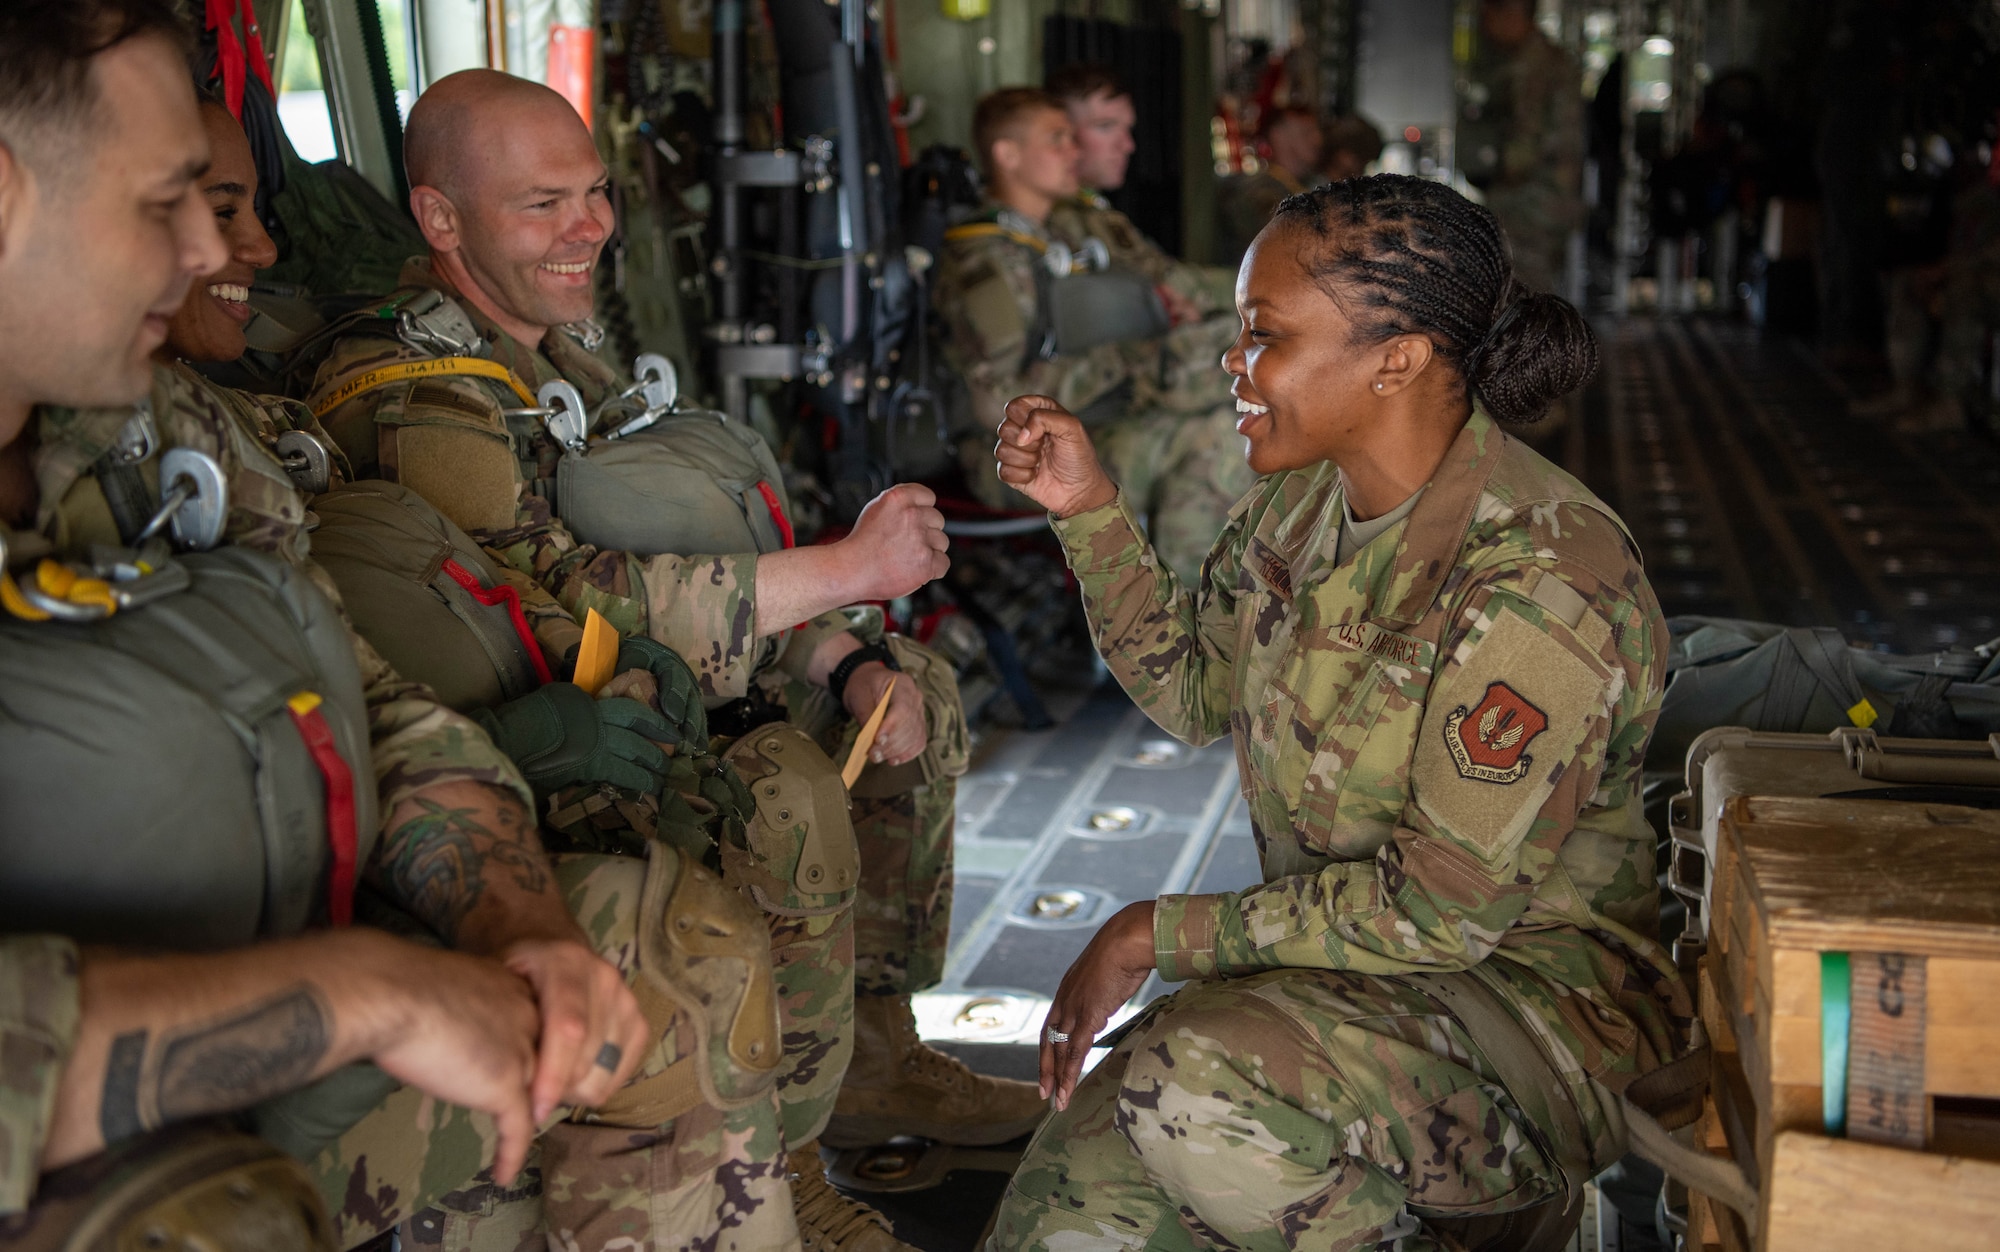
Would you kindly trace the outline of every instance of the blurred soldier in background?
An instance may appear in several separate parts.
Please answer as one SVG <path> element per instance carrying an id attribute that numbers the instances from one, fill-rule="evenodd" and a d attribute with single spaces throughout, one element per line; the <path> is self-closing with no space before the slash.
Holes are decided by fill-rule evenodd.
<path id="1" fill-rule="evenodd" d="M 1061 238 L 1102 238 L 1113 263 L 1146 275 L 1154 281 L 1176 328 L 1229 312 L 1228 330 L 1201 364 L 1213 367 L 1234 333 L 1233 297 L 1234 269 L 1193 266 L 1174 258 L 1136 228 L 1126 215 L 1113 208 L 1106 196 L 1124 186 L 1130 159 L 1136 149 L 1133 132 L 1137 119 L 1133 98 L 1124 83 L 1106 66 L 1085 63 L 1062 67 L 1050 76 L 1045 89 L 1068 113 L 1079 154 L 1076 195 L 1058 202 L 1050 214 L 1051 230 Z M 1227 380 L 1218 367 L 1207 370 L 1221 380 L 1218 391 L 1226 392 Z"/>
<path id="2" fill-rule="evenodd" d="M 936 300 L 949 325 L 948 357 L 966 381 L 971 403 L 960 433 L 960 453 L 971 489 L 991 506 L 1033 507 L 983 472 L 1006 401 L 1026 391 L 1056 395 L 1091 424 L 1109 465 L 1148 526 L 1164 561 L 1185 579 L 1195 575 L 1236 499 L 1251 485 L 1219 356 L 1236 318 L 1198 300 L 1200 278 L 1147 242 L 1121 214 L 1081 197 L 1078 170 L 1083 161 L 1069 110 L 1038 88 L 1015 87 L 988 94 L 974 113 L 974 143 L 991 198 L 980 215 L 947 231 Z M 1060 301 L 1083 290 L 1063 285 L 1127 275 L 1121 300 L 1103 306 L 1083 325 L 1063 319 Z M 1116 125 L 1098 147 L 1097 177 L 1121 177 L 1131 141 L 1118 142 Z M 1093 241 L 1100 242 L 1109 263 L 1102 272 L 1093 269 Z M 1102 85 L 1085 96 L 1086 108 L 1105 105 Z"/>
<path id="3" fill-rule="evenodd" d="M 1322 127 L 1324 149 L 1320 169 L 1322 181 L 1335 182 L 1366 175 L 1369 165 L 1379 159 L 1384 145 L 1381 133 L 1377 127 L 1359 114 L 1336 116 Z"/>
<path id="4" fill-rule="evenodd" d="M 1582 223 L 1581 173 L 1583 146 L 1580 67 L 1535 25 L 1533 0 L 1480 0 L 1480 44 L 1461 105 L 1459 149 L 1462 168 L 1500 222 L 1510 244 L 1516 276 L 1534 291 L 1560 290 L 1569 232 Z"/>
<path id="5" fill-rule="evenodd" d="M 1263 121 L 1258 139 L 1267 161 L 1260 173 L 1233 176 L 1223 182 L 1218 198 L 1218 259 L 1233 267 L 1239 263 L 1251 240 L 1268 223 L 1279 202 L 1318 181 L 1324 143 L 1320 124 L 1312 110 L 1295 106 L 1273 110 Z"/>

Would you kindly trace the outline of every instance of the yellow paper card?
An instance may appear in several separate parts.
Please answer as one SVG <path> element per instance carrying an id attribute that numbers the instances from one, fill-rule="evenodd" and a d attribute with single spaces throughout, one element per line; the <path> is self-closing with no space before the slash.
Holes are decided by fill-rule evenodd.
<path id="1" fill-rule="evenodd" d="M 593 697 L 614 674 L 620 639 L 616 629 L 593 608 L 588 610 L 575 670 L 574 682 Z"/>
<path id="2" fill-rule="evenodd" d="M 843 786 L 851 789 L 868 763 L 869 756 L 887 712 L 900 675 L 892 673 L 890 685 L 862 727 L 842 771 Z"/>

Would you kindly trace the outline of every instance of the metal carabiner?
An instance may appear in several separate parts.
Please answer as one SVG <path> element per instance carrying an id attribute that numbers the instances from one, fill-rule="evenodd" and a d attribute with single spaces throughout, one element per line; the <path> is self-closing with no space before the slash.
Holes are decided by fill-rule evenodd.
<path id="1" fill-rule="evenodd" d="M 537 399 L 548 412 L 543 420 L 551 436 L 564 449 L 575 451 L 586 449 L 590 418 L 577 388 L 566 380 L 556 379 L 544 384 L 537 393 Z"/>
<path id="2" fill-rule="evenodd" d="M 657 409 L 671 412 L 678 399 L 678 377 L 676 368 L 668 358 L 658 353 L 642 353 L 635 358 L 633 371 L 649 409 Z"/>
<path id="3" fill-rule="evenodd" d="M 119 463 L 126 465 L 138 465 L 150 459 L 157 452 L 158 440 L 149 398 L 140 400 L 114 440 L 110 452 Z"/>
<path id="4" fill-rule="evenodd" d="M 638 355 L 634 363 L 634 372 L 639 380 L 620 395 L 620 399 L 635 395 L 643 397 L 645 408 L 605 434 L 607 439 L 620 439 L 646 429 L 675 412 L 678 400 L 678 373 L 670 360 L 655 352 Z"/>

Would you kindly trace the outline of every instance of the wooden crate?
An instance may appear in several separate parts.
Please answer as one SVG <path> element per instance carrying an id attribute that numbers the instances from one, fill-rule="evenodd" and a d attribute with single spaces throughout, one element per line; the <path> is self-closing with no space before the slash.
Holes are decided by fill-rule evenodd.
<path id="1" fill-rule="evenodd" d="M 1709 945 L 1698 979 L 1699 1008 L 1718 1057 L 1703 1132 L 1712 1149 L 1734 1156 L 1759 1188 L 1763 1211 L 1757 1248 L 1788 1252 L 1839 1246 L 1916 1246 L 1906 1236 L 1922 1229 L 1925 1246 L 1970 1246 L 1949 1241 L 1965 1212 L 1990 1215 L 1989 1238 L 2000 1241 L 2000 1113 L 2000 813 L 1957 806 L 1738 795 L 1722 804 L 1710 890 Z M 1821 955 L 1829 951 L 1850 953 L 1854 993 L 1878 995 L 1877 1023 L 1893 1007 L 1904 1045 L 1898 1070 L 1863 1069 L 1861 1026 L 1851 1041 L 1847 1140 L 1826 1138 L 1822 1117 Z M 1888 1243 L 1825 1242 L 1839 1215 L 1895 1205 L 1906 1238 Z M 1720 1206 L 1701 1228 L 1702 1242 L 1738 1252 Z M 1942 1196 L 1932 1190 L 1949 1180 L 1988 1188 L 1976 1201 Z M 1850 1173 L 1874 1168 L 1883 1186 L 1854 1186 Z M 1832 1208 L 1824 1218 L 1805 1212 L 1812 1203 Z M 1869 1085 L 1887 1071 L 1896 1085 Z"/>
<path id="2" fill-rule="evenodd" d="M 1761 1245 L 1775 1252 L 1879 1252 L 1883 1249 L 1976 1249 L 2000 1245 L 2000 1163 L 1935 1153 L 1911 1151 L 1787 1130 L 1776 1137 L 1772 1153 L 1772 1171 L 1762 1199 Z"/>
<path id="3" fill-rule="evenodd" d="M 1710 927 L 1711 974 L 1760 1104 L 1797 1105 L 1778 1096 L 1781 1088 L 1811 1088 L 1809 1106 L 1817 1117 L 1821 1076 L 1821 954 L 1827 951 L 1919 957 L 1924 961 L 1923 1090 L 1932 1095 L 2000 1100 L 2000 841 L 2000 813 L 1949 806 L 1853 803 L 1829 799 L 1747 796 L 1729 800 L 1721 826 Z"/>

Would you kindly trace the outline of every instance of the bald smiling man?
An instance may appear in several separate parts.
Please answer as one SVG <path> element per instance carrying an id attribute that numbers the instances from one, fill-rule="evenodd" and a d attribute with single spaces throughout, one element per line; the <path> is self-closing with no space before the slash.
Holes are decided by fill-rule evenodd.
<path id="1" fill-rule="evenodd" d="M 593 273 L 602 245 L 616 225 L 609 199 L 609 175 L 594 146 L 575 142 L 582 121 L 565 99 L 541 86 L 495 70 L 469 70 L 442 78 L 419 98 L 409 115 L 405 152 L 412 211 L 426 233 L 436 273 L 518 343 L 538 346 L 552 327 L 588 319 L 594 311 Z"/>
<path id="2" fill-rule="evenodd" d="M 595 608 L 625 635 L 650 637 L 688 659 L 716 724 L 739 734 L 783 716 L 798 733 L 785 763 L 839 788 L 829 757 L 844 759 L 859 724 L 884 699 L 890 708 L 849 804 L 825 824 L 758 811 L 745 855 L 722 849 L 723 877 L 766 912 L 784 1044 L 777 1082 L 797 1222 L 808 1247 L 870 1249 L 900 1248 L 877 1215 L 827 1185 L 816 1146 L 877 1143 L 898 1132 L 965 1144 L 1002 1143 L 1034 1127 L 1045 1111 L 1035 1085 L 977 1076 L 917 1038 L 910 997 L 941 977 L 949 927 L 955 780 L 966 764 L 964 716 L 949 663 L 842 606 L 905 596 L 947 569 L 942 521 L 929 490 L 914 484 L 892 487 L 864 509 L 848 539 L 804 548 L 762 541 L 734 495 L 638 507 L 644 550 L 608 550 L 582 543 L 584 490 L 558 469 L 575 467 L 518 398 L 558 379 L 575 385 L 587 410 L 625 390 L 632 379 L 595 356 L 594 271 L 614 224 L 605 167 L 587 130 L 567 101 L 541 85 L 477 69 L 442 78 L 412 108 L 406 142 L 412 208 L 430 254 L 411 263 L 384 309 L 445 297 L 427 321 L 436 327 L 458 315 L 466 344 L 398 333 L 395 317 L 361 317 L 335 344 L 315 379 L 312 404 L 362 475 L 392 476 L 452 518 L 503 563 L 538 582 L 574 615 Z M 742 424 L 667 419 L 617 453 L 665 457 L 674 469 L 734 456 L 778 518 L 788 513 L 774 455 Z"/>

